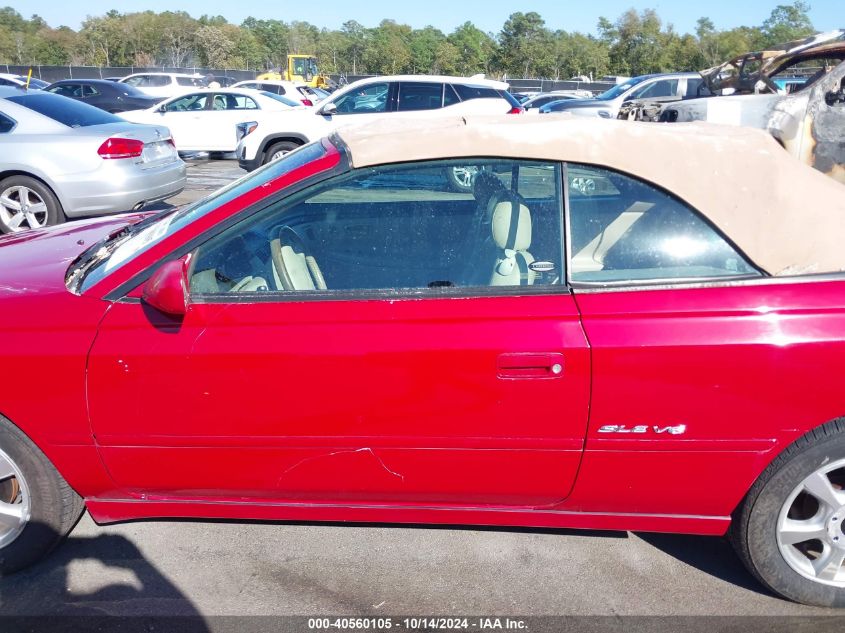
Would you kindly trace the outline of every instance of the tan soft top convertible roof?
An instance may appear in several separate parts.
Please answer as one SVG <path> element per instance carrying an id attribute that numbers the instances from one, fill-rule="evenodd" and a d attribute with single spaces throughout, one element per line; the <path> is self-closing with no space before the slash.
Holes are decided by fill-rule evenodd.
<path id="1" fill-rule="evenodd" d="M 845 271 L 845 187 L 793 158 L 767 133 L 748 128 L 697 123 L 656 124 L 555 115 L 504 115 L 499 117 L 408 119 L 339 129 L 338 135 L 348 147 L 354 168 L 387 163 L 457 157 L 504 157 L 564 161 L 600 165 L 655 183 L 677 195 L 719 227 L 757 266 L 775 276 Z"/>

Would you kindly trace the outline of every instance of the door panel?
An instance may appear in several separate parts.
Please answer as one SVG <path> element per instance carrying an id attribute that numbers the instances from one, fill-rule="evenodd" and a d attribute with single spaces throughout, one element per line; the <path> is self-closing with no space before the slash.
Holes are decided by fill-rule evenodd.
<path id="1" fill-rule="evenodd" d="M 587 419 L 590 367 L 587 345 L 571 294 L 529 296 L 357 301 L 307 301 L 193 304 L 180 324 L 139 303 L 116 303 L 104 319 L 90 357 L 88 378 L 91 421 L 106 464 L 118 484 L 134 494 L 290 500 L 447 504 L 544 505 L 563 499 L 571 488 L 580 458 Z M 552 377 L 499 377 L 499 356 L 513 352 L 562 355 L 563 372 Z"/>

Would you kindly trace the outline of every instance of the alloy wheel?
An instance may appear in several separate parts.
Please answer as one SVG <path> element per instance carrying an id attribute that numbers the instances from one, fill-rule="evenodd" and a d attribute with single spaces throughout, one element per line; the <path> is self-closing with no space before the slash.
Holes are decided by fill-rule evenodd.
<path id="1" fill-rule="evenodd" d="M 48 219 L 48 211 L 47 204 L 37 192 L 25 186 L 18 185 L 9 187 L 0 193 L 0 222 L 8 231 L 13 232 L 43 227 L 47 225 Z"/>
<path id="2" fill-rule="evenodd" d="M 7 546 L 19 536 L 28 523 L 31 513 L 31 501 L 29 489 L 20 469 L 6 453 L 0 450 L 0 549 Z"/>
<path id="3" fill-rule="evenodd" d="M 837 587 L 845 587 L 845 496 L 845 458 L 823 465 L 806 477 L 791 493 L 782 507 L 777 524 L 777 538 L 780 551 L 788 565 L 801 576 L 820 583 Z"/>

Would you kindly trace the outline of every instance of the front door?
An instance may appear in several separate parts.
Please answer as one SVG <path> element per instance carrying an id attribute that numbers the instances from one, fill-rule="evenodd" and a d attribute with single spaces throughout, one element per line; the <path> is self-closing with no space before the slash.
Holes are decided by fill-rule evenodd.
<path id="1" fill-rule="evenodd" d="M 116 302 L 102 322 L 89 362 L 89 397 L 94 432 L 104 460 L 116 482 L 131 493 L 156 496 L 384 504 L 543 506 L 565 498 L 573 483 L 583 447 L 590 385 L 589 353 L 574 301 L 562 280 L 560 167 L 554 164 L 478 161 L 481 169 L 475 193 L 455 193 L 444 176 L 447 165 L 442 162 L 362 169 L 325 181 L 258 212 L 206 242 L 192 253 L 189 313 L 175 322 L 143 304 Z"/>

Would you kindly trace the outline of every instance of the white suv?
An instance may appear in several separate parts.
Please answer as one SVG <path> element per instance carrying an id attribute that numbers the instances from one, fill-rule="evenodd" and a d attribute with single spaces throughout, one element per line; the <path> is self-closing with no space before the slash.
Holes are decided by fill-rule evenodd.
<path id="1" fill-rule="evenodd" d="M 478 77 L 428 76 L 409 75 L 373 77 L 357 81 L 336 92 L 317 107 L 297 112 L 256 124 L 241 124 L 238 133 L 244 135 L 236 149 L 240 167 L 250 171 L 283 155 L 301 145 L 326 136 L 342 125 L 371 122 L 386 116 L 392 119 L 405 116 L 416 118 L 421 116 L 455 114 L 498 114 L 523 112 L 518 103 L 508 92 L 508 84 Z"/>
<path id="2" fill-rule="evenodd" d="M 204 85 L 202 75 L 196 74 L 150 72 L 132 74 L 120 79 L 119 82 L 134 86 L 143 92 L 154 97 L 167 98 L 184 94 Z"/>

